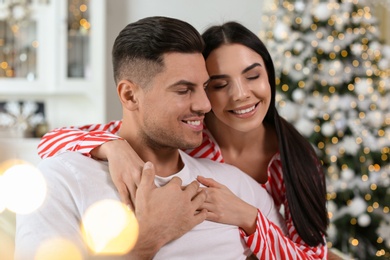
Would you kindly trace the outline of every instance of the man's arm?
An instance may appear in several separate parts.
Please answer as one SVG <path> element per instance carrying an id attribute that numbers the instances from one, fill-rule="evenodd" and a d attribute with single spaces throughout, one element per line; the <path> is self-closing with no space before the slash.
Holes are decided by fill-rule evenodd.
<path id="1" fill-rule="evenodd" d="M 161 188 L 157 188 L 154 183 L 154 166 L 148 161 L 144 166 L 140 185 L 137 190 L 135 203 L 136 209 L 135 213 L 139 224 L 139 235 L 138 240 L 134 248 L 129 255 L 130 259 L 152 259 L 161 247 L 167 243 L 182 236 L 194 227 L 205 220 L 206 216 L 206 209 L 199 212 L 196 210 L 202 205 L 206 198 L 205 192 L 199 189 L 199 184 L 195 181 L 183 188 L 181 180 L 175 177 L 167 184 Z"/>

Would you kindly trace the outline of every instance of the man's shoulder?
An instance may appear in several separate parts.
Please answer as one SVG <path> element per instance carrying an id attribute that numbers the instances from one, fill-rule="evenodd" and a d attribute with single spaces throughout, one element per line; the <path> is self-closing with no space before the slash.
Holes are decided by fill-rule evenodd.
<path id="1" fill-rule="evenodd" d="M 97 176 L 99 171 L 106 172 L 108 168 L 106 162 L 98 161 L 83 155 L 77 152 L 66 151 L 57 155 L 41 160 L 37 167 L 44 175 L 56 178 L 60 178 L 64 177 L 68 178 L 74 176 L 83 176 L 87 177 L 87 175 L 94 173 L 94 176 Z"/>
<path id="2" fill-rule="evenodd" d="M 49 165 L 56 164 L 61 165 L 59 164 L 72 165 L 82 164 L 86 163 L 91 165 L 95 164 L 99 164 L 99 162 L 98 161 L 83 155 L 81 153 L 77 152 L 69 151 L 65 151 L 54 156 L 43 159 L 39 162 L 38 167 L 42 165 Z"/>

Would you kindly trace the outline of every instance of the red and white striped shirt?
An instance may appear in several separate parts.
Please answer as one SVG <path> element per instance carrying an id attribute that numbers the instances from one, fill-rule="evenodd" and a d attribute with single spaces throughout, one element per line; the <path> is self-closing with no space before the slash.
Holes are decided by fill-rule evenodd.
<path id="1" fill-rule="evenodd" d="M 244 231 L 240 230 L 241 235 L 252 252 L 260 259 L 273 259 L 277 260 L 284 259 L 326 259 L 327 255 L 327 245 L 320 244 L 316 247 L 312 247 L 308 245 L 301 239 L 296 230 L 292 220 L 286 196 L 280 157 L 279 152 L 272 157 L 268 167 L 268 182 L 262 185 L 272 196 L 277 207 L 284 206 L 284 213 L 288 234 L 286 237 L 279 228 L 271 222 L 258 210 L 256 231 L 252 235 L 247 236 Z M 96 147 L 107 141 L 121 139 L 117 134 L 120 128 L 122 121 L 112 121 L 105 125 L 96 124 L 79 127 L 69 127 L 56 129 L 46 134 L 41 140 L 38 146 L 38 153 L 41 158 L 47 158 L 64 151 L 76 151 L 90 157 L 90 151 Z M 208 130 L 204 128 L 203 135 L 203 143 L 197 148 L 185 151 L 190 155 L 197 158 L 208 158 L 217 162 L 224 163 L 221 151 L 219 147 Z"/>

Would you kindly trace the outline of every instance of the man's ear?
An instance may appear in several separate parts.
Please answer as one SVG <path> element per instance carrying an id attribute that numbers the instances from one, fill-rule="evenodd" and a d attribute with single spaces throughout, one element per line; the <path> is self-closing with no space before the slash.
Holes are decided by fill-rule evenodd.
<path id="1" fill-rule="evenodd" d="M 134 110 L 138 108 L 139 103 L 140 87 L 136 84 L 130 81 L 126 80 L 121 80 L 117 85 L 117 93 L 120 100 L 123 106 L 129 110 Z"/>

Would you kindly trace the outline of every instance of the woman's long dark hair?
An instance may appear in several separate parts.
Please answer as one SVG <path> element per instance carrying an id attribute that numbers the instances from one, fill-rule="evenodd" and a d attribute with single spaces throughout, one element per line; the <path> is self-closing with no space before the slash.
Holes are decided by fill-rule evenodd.
<path id="1" fill-rule="evenodd" d="M 271 99 L 270 106 L 265 117 L 264 121 L 273 126 L 277 133 L 279 150 L 281 158 L 284 179 L 286 190 L 286 194 L 294 224 L 299 235 L 309 246 L 315 246 L 324 242 L 323 237 L 326 233 L 328 221 L 326 206 L 326 189 L 325 178 L 322 167 L 312 146 L 294 127 L 280 116 L 277 111 L 275 105 L 276 86 L 275 85 L 275 72 L 273 62 L 267 49 L 263 43 L 253 32 L 236 22 L 227 22 L 220 26 L 213 26 L 206 30 L 202 35 L 206 45 L 203 53 L 205 60 L 213 50 L 224 44 L 229 44 L 234 43 L 243 45 L 251 49 L 260 55 L 263 59 L 265 63 L 271 90 Z"/>

